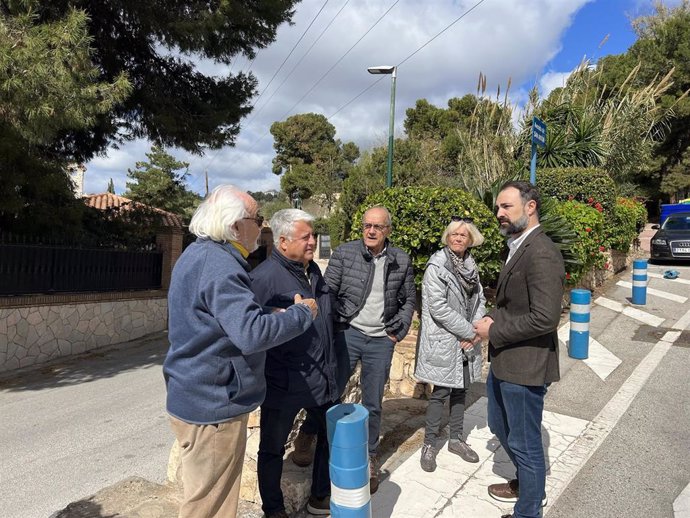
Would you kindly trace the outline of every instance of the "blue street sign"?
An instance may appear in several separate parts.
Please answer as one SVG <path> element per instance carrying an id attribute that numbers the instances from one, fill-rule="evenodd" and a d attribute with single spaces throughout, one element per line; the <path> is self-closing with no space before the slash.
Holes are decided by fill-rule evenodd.
<path id="1" fill-rule="evenodd" d="M 531 152 L 530 171 L 530 182 L 534 185 L 536 185 L 536 173 L 537 151 L 537 146 L 544 147 L 546 143 L 546 125 L 543 121 L 536 117 L 533 117 L 532 126 Z"/>
<path id="2" fill-rule="evenodd" d="M 546 143 L 546 125 L 543 121 L 534 116 L 532 124 L 532 143 L 536 144 L 541 147 L 544 147 Z"/>

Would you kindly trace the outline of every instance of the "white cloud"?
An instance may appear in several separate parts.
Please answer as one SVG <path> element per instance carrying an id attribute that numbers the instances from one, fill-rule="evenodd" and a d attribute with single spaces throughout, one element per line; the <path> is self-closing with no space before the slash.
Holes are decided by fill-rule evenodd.
<path id="1" fill-rule="evenodd" d="M 539 81 L 539 89 L 541 97 L 547 97 L 554 89 L 565 86 L 566 81 L 570 76 L 572 72 L 561 72 L 549 71 L 542 76 Z"/>
<path id="2" fill-rule="evenodd" d="M 202 193 L 204 169 L 208 169 L 211 187 L 224 182 L 232 182 L 247 190 L 278 188 L 280 179 L 271 173 L 272 138 L 268 130 L 271 123 L 290 115 L 312 111 L 329 117 L 379 78 L 366 73 L 367 66 L 399 64 L 476 3 L 476 0 L 400 0 L 372 31 L 311 91 L 312 87 L 391 5 L 393 1 L 351 0 L 328 30 L 280 89 L 275 91 L 314 40 L 343 4 L 327 6 L 270 86 L 257 102 L 255 113 L 245 121 L 237 146 L 196 158 L 176 149 L 174 155 L 191 163 L 192 188 Z M 588 0 L 487 0 L 399 67 L 396 96 L 396 136 L 401 136 L 405 110 L 413 106 L 417 99 L 424 98 L 443 107 L 449 98 L 475 92 L 479 71 L 487 76 L 487 93 L 495 94 L 498 85 L 504 88 L 510 77 L 514 86 L 512 97 L 520 94 L 520 86 L 538 81 L 544 68 L 560 49 L 562 36 L 576 13 Z M 388 76 L 331 118 L 339 139 L 355 141 L 363 150 L 384 140 L 387 134 L 390 87 Z M 305 0 L 298 4 L 293 26 L 281 26 L 276 42 L 259 53 L 250 70 L 258 77 L 261 92 L 321 6 L 323 0 Z M 126 169 L 145 157 L 146 143 L 137 142 L 87 163 L 86 191 L 104 191 L 109 177 L 113 176 L 118 192 L 124 188 Z M 206 62 L 203 70 L 222 75 L 228 68 Z M 233 65 L 233 72 L 247 70 L 248 60 L 241 55 Z M 556 72 L 550 72 L 544 77 L 556 81 Z"/>

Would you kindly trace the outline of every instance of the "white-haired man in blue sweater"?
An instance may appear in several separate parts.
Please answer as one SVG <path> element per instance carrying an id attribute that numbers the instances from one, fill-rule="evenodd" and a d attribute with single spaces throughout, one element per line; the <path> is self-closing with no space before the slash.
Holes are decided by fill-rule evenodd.
<path id="1" fill-rule="evenodd" d="M 229 184 L 216 188 L 198 208 L 191 221 L 190 231 L 199 238 L 186 249 L 175 265 L 168 296 L 170 348 L 163 367 L 167 390 L 167 406 L 173 431 L 182 449 L 181 460 L 184 494 L 179 513 L 180 518 L 236 517 L 242 468 L 246 444 L 247 415 L 262 403 L 266 392 L 264 369 L 266 351 L 298 336 L 310 328 L 318 310 L 314 300 L 295 295 L 294 304 L 280 312 L 272 312 L 258 303 L 251 289 L 247 255 L 256 248 L 262 221 L 256 201 L 246 193 Z"/>

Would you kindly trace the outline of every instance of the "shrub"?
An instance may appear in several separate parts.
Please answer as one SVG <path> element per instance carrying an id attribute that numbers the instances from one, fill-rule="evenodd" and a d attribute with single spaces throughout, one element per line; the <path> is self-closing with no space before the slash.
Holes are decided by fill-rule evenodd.
<path id="1" fill-rule="evenodd" d="M 575 200 L 592 206 L 603 211 L 610 212 L 614 209 L 616 198 L 616 188 L 614 182 L 605 171 L 595 168 L 552 168 L 539 171 L 537 180 L 539 189 L 542 196 L 551 196 L 563 201 Z"/>
<path id="2" fill-rule="evenodd" d="M 576 233 L 577 238 L 570 248 L 575 256 L 578 264 L 572 263 L 566 264 L 566 278 L 569 285 L 576 285 L 583 273 L 593 268 L 602 268 L 607 258 L 603 253 L 606 249 L 604 237 L 604 214 L 596 209 L 583 203 L 570 200 L 556 206 L 556 210 Z"/>
<path id="3" fill-rule="evenodd" d="M 612 212 L 610 213 L 605 226 L 604 233 L 605 241 L 609 248 L 623 252 L 627 252 L 639 233 L 646 223 L 647 219 L 647 215 L 645 207 L 642 203 L 638 202 L 633 199 L 621 197 L 617 199 Z"/>
<path id="4" fill-rule="evenodd" d="M 498 224 L 492 212 L 480 201 L 461 189 L 426 187 L 409 187 L 388 189 L 369 195 L 353 216 L 352 221 L 360 221 L 366 208 L 376 205 L 386 206 L 391 213 L 393 224 L 391 240 L 394 244 L 409 253 L 414 264 L 417 286 L 421 285 L 421 281 L 427 261 L 432 254 L 443 247 L 441 240 L 442 234 L 453 215 L 473 218 L 475 224 L 485 238 L 484 244 L 471 251 L 477 262 L 484 285 L 492 284 L 496 279 L 501 268 L 500 253 L 504 246 L 504 241 L 498 230 Z M 354 228 L 350 237 L 354 239 L 361 237 L 361 229 Z"/>

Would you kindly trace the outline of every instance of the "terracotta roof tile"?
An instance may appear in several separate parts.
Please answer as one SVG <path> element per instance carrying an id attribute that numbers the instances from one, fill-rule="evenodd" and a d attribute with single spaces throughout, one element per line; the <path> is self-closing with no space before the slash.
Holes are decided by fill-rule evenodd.
<path id="1" fill-rule="evenodd" d="M 116 208 L 125 211 L 130 210 L 134 207 L 147 207 L 146 205 L 121 196 L 110 193 L 97 194 L 84 196 L 83 199 L 87 206 L 95 208 L 102 211 L 112 208 Z M 181 217 L 173 213 L 153 207 L 148 207 L 160 215 L 160 221 L 163 226 L 168 227 L 185 228 Z"/>

